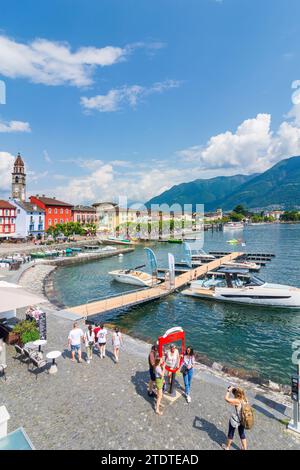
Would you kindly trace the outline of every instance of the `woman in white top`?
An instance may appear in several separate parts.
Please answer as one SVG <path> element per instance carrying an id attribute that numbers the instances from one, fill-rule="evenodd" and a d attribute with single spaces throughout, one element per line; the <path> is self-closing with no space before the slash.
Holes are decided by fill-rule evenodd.
<path id="1" fill-rule="evenodd" d="M 165 358 L 166 365 L 173 369 L 176 369 L 179 365 L 180 359 L 179 352 L 175 345 L 176 344 L 172 344 L 171 343 L 170 348 L 166 353 Z M 168 376 L 169 380 L 171 380 L 172 372 L 168 372 Z"/>
<path id="2" fill-rule="evenodd" d="M 100 326 L 100 330 L 98 331 L 97 338 L 100 351 L 100 356 L 101 358 L 105 358 L 107 335 L 108 333 L 103 323 Z"/>
<path id="3" fill-rule="evenodd" d="M 119 354 L 121 343 L 123 346 L 123 342 L 122 335 L 118 328 L 116 327 L 112 337 L 112 343 L 114 350 L 114 355 L 116 364 L 117 363 L 119 362 Z"/>
<path id="4" fill-rule="evenodd" d="M 85 339 L 85 343 L 87 356 L 87 363 L 89 364 L 92 357 L 93 348 L 95 343 L 95 336 L 92 325 L 91 324 L 88 326 L 88 330 L 86 331 L 84 339 Z"/>

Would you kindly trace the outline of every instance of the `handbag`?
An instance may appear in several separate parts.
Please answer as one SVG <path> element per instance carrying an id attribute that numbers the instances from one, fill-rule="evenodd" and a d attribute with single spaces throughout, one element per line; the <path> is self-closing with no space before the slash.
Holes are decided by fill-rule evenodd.
<path id="1" fill-rule="evenodd" d="M 187 364 L 183 364 L 181 368 L 181 370 L 180 370 L 183 375 L 187 375 L 189 370 L 187 366 L 185 365 Z"/>

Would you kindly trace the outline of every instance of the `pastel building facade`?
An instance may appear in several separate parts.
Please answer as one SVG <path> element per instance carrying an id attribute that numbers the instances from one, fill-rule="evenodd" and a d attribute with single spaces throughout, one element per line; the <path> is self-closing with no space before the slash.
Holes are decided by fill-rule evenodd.
<path id="1" fill-rule="evenodd" d="M 41 208 L 34 204 L 17 200 L 11 200 L 11 204 L 16 207 L 16 236 L 22 238 L 30 236 L 34 236 L 38 238 L 42 237 L 44 235 L 45 225 L 45 211 Z"/>
<path id="2" fill-rule="evenodd" d="M 9 202 L 4 200 L 0 200 L 0 238 L 7 238 L 16 236 L 16 207 Z"/>
<path id="3" fill-rule="evenodd" d="M 72 213 L 73 205 L 56 199 L 57 198 L 50 198 L 43 195 L 41 196 L 37 195 L 30 197 L 30 201 L 32 205 L 35 205 L 44 210 L 45 216 L 45 231 L 47 231 L 49 227 L 54 226 L 58 224 L 64 224 L 73 221 L 73 217 Z"/>
<path id="4" fill-rule="evenodd" d="M 73 220 L 74 222 L 78 222 L 82 224 L 86 224 L 97 223 L 98 218 L 97 220 L 96 208 L 90 206 L 76 205 L 78 206 L 74 206 L 72 212 L 73 216 Z"/>

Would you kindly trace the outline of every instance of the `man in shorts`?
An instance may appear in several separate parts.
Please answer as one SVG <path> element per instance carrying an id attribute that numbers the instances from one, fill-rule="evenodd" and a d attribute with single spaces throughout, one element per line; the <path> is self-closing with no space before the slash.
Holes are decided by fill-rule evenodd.
<path id="1" fill-rule="evenodd" d="M 68 338 L 68 344 L 71 351 L 72 358 L 72 362 L 75 362 L 75 355 L 77 352 L 78 356 L 78 362 L 82 363 L 81 354 L 81 343 L 84 339 L 84 334 L 81 328 L 79 328 L 77 323 L 75 322 L 73 326 L 73 328 L 70 332 Z"/>

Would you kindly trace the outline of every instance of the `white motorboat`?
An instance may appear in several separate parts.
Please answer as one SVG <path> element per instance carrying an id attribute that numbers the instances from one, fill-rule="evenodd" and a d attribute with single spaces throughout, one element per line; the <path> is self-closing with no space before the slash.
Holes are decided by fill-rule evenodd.
<path id="1" fill-rule="evenodd" d="M 224 224 L 223 229 L 229 231 L 239 230 L 243 230 L 244 228 L 244 223 L 242 222 L 229 222 Z"/>
<path id="2" fill-rule="evenodd" d="M 114 280 L 122 283 L 140 286 L 145 287 L 151 287 L 157 285 L 160 281 L 153 276 L 145 272 L 133 269 L 129 269 L 125 270 L 115 270 L 108 273 L 113 277 Z"/>
<path id="3" fill-rule="evenodd" d="M 287 285 L 268 283 L 257 277 L 243 274 L 242 279 L 236 272 L 226 272 L 223 278 L 218 278 L 216 272 L 216 277 L 192 282 L 190 288 L 183 291 L 183 295 L 218 301 L 252 305 L 286 308 L 300 308 L 300 289 Z"/>
<path id="4" fill-rule="evenodd" d="M 211 255 L 212 254 L 207 253 L 202 249 L 196 249 L 198 250 L 194 253 L 192 253 L 192 259 L 193 263 L 195 261 L 208 262 L 212 261 L 216 259 L 215 256 Z"/>
<path id="5" fill-rule="evenodd" d="M 261 267 L 261 265 L 253 262 L 247 261 L 227 261 L 229 262 L 225 262 L 221 267 L 233 268 L 240 269 L 247 269 L 251 271 L 259 271 Z"/>

